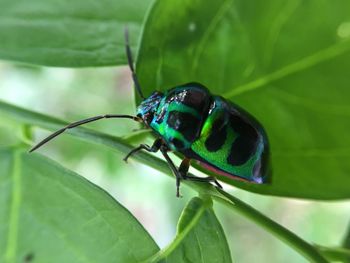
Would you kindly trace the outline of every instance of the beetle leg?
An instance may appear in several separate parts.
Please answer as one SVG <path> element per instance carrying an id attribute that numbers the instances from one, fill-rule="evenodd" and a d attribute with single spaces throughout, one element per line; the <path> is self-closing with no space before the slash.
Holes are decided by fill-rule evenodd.
<path id="1" fill-rule="evenodd" d="M 190 165 L 190 159 L 188 158 L 184 158 L 181 163 L 179 168 L 179 172 L 180 172 L 182 178 L 185 179 L 186 179 L 187 175 Z"/>
<path id="2" fill-rule="evenodd" d="M 202 182 L 206 182 L 210 183 L 213 182 L 217 187 L 222 188 L 222 187 L 217 180 L 213 177 L 203 177 L 187 176 L 190 164 L 190 159 L 186 158 L 185 158 L 180 165 L 179 170 L 182 179 L 187 180 Z"/>
<path id="3" fill-rule="evenodd" d="M 127 162 L 128 158 L 132 155 L 141 150 L 145 150 L 149 152 L 157 152 L 160 148 L 162 144 L 162 140 L 160 138 L 155 140 L 152 146 L 146 145 L 147 144 L 142 144 L 139 146 L 135 148 L 128 153 L 123 160 L 126 162 Z"/>
<path id="4" fill-rule="evenodd" d="M 176 178 L 176 197 L 180 197 L 180 192 L 179 192 L 181 177 L 181 175 L 179 171 L 176 167 L 171 159 L 167 153 L 168 150 L 166 146 L 162 145 L 160 148 L 160 150 L 162 153 L 172 171 Z"/>
<path id="5" fill-rule="evenodd" d="M 207 176 L 209 177 L 199 177 L 184 175 L 186 176 L 182 175 L 181 175 L 184 180 L 187 180 L 201 182 L 214 183 L 217 187 L 222 189 L 223 188 L 219 182 L 213 177 Z"/>

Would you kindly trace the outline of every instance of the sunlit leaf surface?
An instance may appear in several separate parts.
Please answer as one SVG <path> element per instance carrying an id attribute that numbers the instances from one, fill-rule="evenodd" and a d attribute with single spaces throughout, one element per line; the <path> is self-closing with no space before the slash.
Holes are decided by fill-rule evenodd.
<path id="1" fill-rule="evenodd" d="M 140 81 L 147 95 L 156 89 L 163 90 L 188 82 L 196 81 L 205 85 L 214 93 L 225 97 L 240 105 L 255 116 L 265 126 L 271 145 L 273 178 L 271 185 L 256 185 L 222 179 L 234 185 L 254 192 L 284 196 L 319 199 L 350 198 L 350 135 L 349 107 L 350 95 L 349 83 L 350 59 L 350 2 L 345 0 L 337 1 L 299 0 L 239 1 L 223 0 L 206 2 L 198 1 L 182 0 L 180 1 L 157 1 L 149 16 L 144 31 L 137 63 L 137 69 Z"/>

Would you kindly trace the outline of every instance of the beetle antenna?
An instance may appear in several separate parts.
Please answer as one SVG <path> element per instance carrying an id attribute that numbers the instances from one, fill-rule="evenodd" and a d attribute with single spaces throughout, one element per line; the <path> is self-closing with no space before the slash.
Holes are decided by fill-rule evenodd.
<path id="1" fill-rule="evenodd" d="M 134 68 L 132 54 L 129 41 L 129 36 L 128 29 L 129 28 L 125 27 L 124 35 L 125 37 L 125 41 L 126 53 L 129 67 L 132 73 L 132 76 L 135 87 L 138 93 L 142 99 L 146 99 L 145 98 L 143 94 Z"/>
<path id="2" fill-rule="evenodd" d="M 32 148 L 31 148 L 29 152 L 32 152 L 64 132 L 65 131 L 87 123 L 93 122 L 101 119 L 110 118 L 126 118 L 131 119 L 135 121 L 139 122 L 142 120 L 138 117 L 127 115 L 120 115 L 108 114 L 106 115 L 101 115 L 85 119 L 75 122 L 69 124 L 63 128 L 53 133 L 44 139 Z"/>

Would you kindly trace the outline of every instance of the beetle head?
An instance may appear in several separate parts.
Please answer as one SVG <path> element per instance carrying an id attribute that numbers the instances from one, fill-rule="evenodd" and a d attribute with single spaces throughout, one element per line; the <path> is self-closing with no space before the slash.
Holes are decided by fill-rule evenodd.
<path id="1" fill-rule="evenodd" d="M 150 124 L 153 119 L 155 113 L 163 96 L 163 94 L 157 91 L 154 91 L 148 98 L 144 99 L 138 107 L 137 110 L 137 117 L 143 118 L 142 119 L 147 126 L 150 126 Z"/>

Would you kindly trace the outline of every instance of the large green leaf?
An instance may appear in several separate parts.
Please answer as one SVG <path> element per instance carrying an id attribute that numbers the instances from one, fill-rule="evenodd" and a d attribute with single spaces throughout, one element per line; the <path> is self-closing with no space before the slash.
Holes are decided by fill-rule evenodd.
<path id="1" fill-rule="evenodd" d="M 89 1 L 79 0 L 70 1 L 62 0 L 33 0 L 29 1 L 23 0 L 0 0 L 0 58 L 43 65 L 72 67 L 112 65 L 125 63 L 125 44 L 123 32 L 126 25 L 128 25 L 132 44 L 136 43 L 142 21 L 151 0 L 141 0 L 135 1 L 120 0 L 116 1 L 110 0 Z"/>
<path id="2" fill-rule="evenodd" d="M 224 232 L 212 208 L 212 204 L 210 199 L 204 200 L 195 196 L 188 204 L 182 213 L 179 222 L 176 236 L 173 242 L 167 247 L 151 258 L 150 262 L 159 262 L 160 259 L 165 258 L 167 263 L 176 263 L 180 262 L 185 263 L 197 262 L 206 263 L 232 263 L 230 252 Z"/>
<path id="3" fill-rule="evenodd" d="M 321 199 L 350 198 L 350 135 L 349 109 L 350 93 L 348 76 L 350 69 L 350 2 L 346 0 L 333 1 L 301 0 L 236 1 L 226 0 L 211 1 L 189 0 L 178 1 L 157 1 L 150 13 L 144 29 L 137 64 L 137 71 L 142 85 L 147 95 L 154 89 L 163 90 L 183 83 L 196 81 L 205 84 L 212 92 L 230 99 L 252 113 L 266 128 L 271 144 L 273 177 L 271 185 L 257 185 L 223 179 L 229 183 L 254 192 L 284 196 Z"/>
<path id="4" fill-rule="evenodd" d="M 26 258 L 33 258 L 35 262 L 137 262 L 149 257 L 159 250 L 151 237 L 129 212 L 105 192 L 78 175 L 39 155 L 25 153 L 17 149 L 1 148 L 0 153 L 0 165 L 1 169 L 0 182 L 0 262 L 25 262 Z"/>

